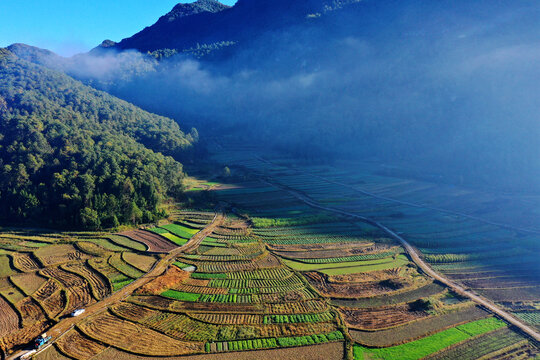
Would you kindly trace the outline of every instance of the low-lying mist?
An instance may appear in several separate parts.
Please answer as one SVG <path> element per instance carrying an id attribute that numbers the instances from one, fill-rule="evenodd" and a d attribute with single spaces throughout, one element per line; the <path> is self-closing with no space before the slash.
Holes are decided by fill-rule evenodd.
<path id="1" fill-rule="evenodd" d="M 452 182 L 496 186 L 507 189 L 540 190 L 540 100 L 540 22 L 540 4 L 526 1 L 448 1 L 366 1 L 329 14 L 313 16 L 296 25 L 270 31 L 245 43 L 239 43 L 224 56 L 214 55 L 198 60 L 180 55 L 161 61 L 135 51 L 92 53 L 61 61 L 59 66 L 69 74 L 154 112 L 176 118 L 183 127 L 195 126 L 203 137 L 233 133 L 243 139 L 281 148 L 303 157 L 327 155 L 357 159 L 375 158 L 420 172 L 437 173 Z"/>

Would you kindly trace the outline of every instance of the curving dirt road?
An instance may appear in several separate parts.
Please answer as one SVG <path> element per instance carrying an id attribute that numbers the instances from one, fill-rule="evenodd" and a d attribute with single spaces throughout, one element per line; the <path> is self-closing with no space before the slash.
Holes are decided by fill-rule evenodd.
<path id="1" fill-rule="evenodd" d="M 305 195 L 288 187 L 266 180 L 262 180 L 267 184 L 288 192 L 311 207 L 317 208 L 326 211 L 351 217 L 356 218 L 369 223 L 379 228 L 395 239 L 399 241 L 414 262 L 428 275 L 434 279 L 444 284 L 460 295 L 468 298 L 479 304 L 521 330 L 524 333 L 537 341 L 540 341 L 540 333 L 520 320 L 516 318 L 509 313 L 501 309 L 489 300 L 472 293 L 460 285 L 452 281 L 433 270 L 419 255 L 416 249 L 412 246 L 402 237 L 382 224 L 366 217 L 338 209 L 324 206 Z"/>
<path id="2" fill-rule="evenodd" d="M 192 236 L 186 244 L 171 251 L 164 257 L 155 263 L 151 270 L 143 276 L 106 298 L 87 307 L 81 316 L 63 319 L 47 331 L 47 335 L 52 336 L 53 340 L 50 344 L 43 348 L 40 352 L 44 350 L 67 332 L 77 323 L 89 317 L 107 309 L 110 305 L 123 300 L 130 296 L 136 290 L 157 277 L 164 273 L 167 268 L 174 262 L 177 256 L 184 252 L 193 250 L 197 248 L 203 240 L 213 232 L 217 226 L 221 225 L 224 219 L 224 214 L 220 211 L 215 214 L 211 223 L 203 229 Z M 8 357 L 7 360 L 16 360 L 27 351 L 22 351 Z"/>

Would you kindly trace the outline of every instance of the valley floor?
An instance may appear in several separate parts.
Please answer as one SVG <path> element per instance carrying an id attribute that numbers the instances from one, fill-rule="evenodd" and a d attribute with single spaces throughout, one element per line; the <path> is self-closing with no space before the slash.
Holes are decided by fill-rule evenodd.
<path id="1" fill-rule="evenodd" d="M 485 306 L 481 306 L 468 295 L 480 295 L 537 332 L 540 304 L 536 230 L 526 218 L 521 224 L 500 224 L 504 207 L 491 214 L 487 205 L 502 200 L 493 194 L 443 187 L 420 181 L 382 175 L 374 164 L 361 167 L 299 164 L 280 155 L 257 154 L 256 149 L 227 144 L 217 144 L 213 159 L 232 171 L 227 183 L 193 181 L 193 193 L 201 192 L 219 200 L 220 208 L 209 210 L 173 210 L 168 220 L 134 231 L 117 234 L 95 233 L 46 233 L 28 230 L 6 230 L 0 233 L 0 346 L 9 355 L 47 330 L 53 341 L 33 357 L 40 359 L 256 359 L 535 359 L 540 352 L 537 342 Z M 66 318 L 76 308 L 90 309 L 79 318 Z M 434 281 L 430 268 L 445 277 Z"/>

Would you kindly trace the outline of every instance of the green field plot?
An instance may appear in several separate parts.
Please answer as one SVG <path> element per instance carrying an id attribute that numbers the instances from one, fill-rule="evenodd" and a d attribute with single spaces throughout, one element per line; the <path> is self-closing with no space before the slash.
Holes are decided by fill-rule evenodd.
<path id="1" fill-rule="evenodd" d="M 457 359 L 462 360 L 475 360 L 492 353 L 516 344 L 526 344 L 527 340 L 522 336 L 515 332 L 507 328 L 502 328 L 489 333 L 472 338 L 456 346 L 428 357 L 431 360 L 453 360 Z"/>
<path id="2" fill-rule="evenodd" d="M 281 337 L 277 339 L 277 341 L 280 347 L 284 347 L 301 346 L 310 345 L 332 341 L 338 341 L 344 339 L 344 335 L 340 331 L 336 331 L 331 333 L 325 334 L 319 334 L 303 336 L 295 337 Z"/>
<path id="3" fill-rule="evenodd" d="M 117 291 L 128 285 L 134 281 L 134 279 L 130 279 L 126 277 L 124 280 L 118 279 L 115 280 L 117 281 L 112 282 L 112 285 L 113 291 Z"/>
<path id="4" fill-rule="evenodd" d="M 388 329 L 376 331 L 350 330 L 351 337 L 358 343 L 370 347 L 388 347 L 411 341 L 469 321 L 476 320 L 489 316 L 489 313 L 475 306 L 471 306 L 466 308 L 450 312 L 429 317 L 396 327 Z"/>
<path id="5" fill-rule="evenodd" d="M 102 238 L 98 239 L 89 239 L 85 240 L 96 244 L 105 249 L 109 251 L 118 252 L 126 251 L 130 250 L 130 249 L 123 246 L 120 246 L 110 240 Z"/>
<path id="6" fill-rule="evenodd" d="M 368 348 L 358 345 L 354 345 L 354 356 L 356 360 L 365 359 L 378 359 L 389 360 L 393 359 L 410 360 L 416 360 L 473 337 L 499 329 L 506 326 L 506 323 L 494 317 L 490 317 L 461 325 L 415 341 L 392 347 L 386 348 Z"/>
<path id="7" fill-rule="evenodd" d="M 265 316 L 263 320 L 264 324 L 278 324 L 301 323 L 308 323 L 325 322 L 334 320 L 335 315 L 330 312 L 324 312 L 326 313 L 314 314 L 309 314 L 287 315 L 269 315 Z"/>
<path id="8" fill-rule="evenodd" d="M 161 292 L 161 296 L 177 300 L 184 301 L 188 301 L 193 302 L 198 301 L 201 296 L 201 294 L 191 293 L 180 291 L 172 290 L 168 290 L 162 293 Z"/>
<path id="9" fill-rule="evenodd" d="M 132 279 L 136 279 L 144 275 L 144 272 L 129 264 L 121 258 L 121 254 L 115 254 L 109 257 L 109 264 L 121 273 Z"/>
<path id="10" fill-rule="evenodd" d="M 409 262 L 408 258 L 404 255 L 399 255 L 393 259 L 393 257 L 382 259 L 371 260 L 351 262 L 347 262 L 327 264 L 308 264 L 297 261 L 285 259 L 283 260 L 284 264 L 295 270 L 302 271 L 318 271 L 330 275 L 340 275 L 389 269 L 401 267 L 407 265 Z"/>
<path id="11" fill-rule="evenodd" d="M 10 257 L 6 255 L 1 255 L 0 258 L 0 277 L 4 277 L 12 275 L 16 273 L 17 271 L 12 268 L 11 263 Z"/>
<path id="12" fill-rule="evenodd" d="M 164 229 L 173 234 L 182 238 L 189 239 L 195 234 L 201 230 L 199 229 L 193 228 L 186 226 L 185 226 L 178 224 L 167 224 L 169 225 L 164 225 L 160 227 Z"/>
<path id="13" fill-rule="evenodd" d="M 134 250 L 139 251 L 145 251 L 147 250 L 147 246 L 141 243 L 120 235 L 108 235 L 107 238 L 118 245 Z"/>
<path id="14" fill-rule="evenodd" d="M 173 265 L 179 267 L 177 268 L 184 269 L 192 266 L 194 265 L 187 264 L 179 261 L 175 261 L 173 264 Z"/>
<path id="15" fill-rule="evenodd" d="M 397 253 L 394 251 L 387 252 L 383 252 L 370 254 L 360 255 L 356 255 L 345 257 L 321 258 L 304 258 L 300 259 L 296 258 L 293 260 L 300 262 L 311 264 L 320 264 L 335 263 L 352 262 L 370 260 L 382 259 L 390 257 L 395 255 Z"/>

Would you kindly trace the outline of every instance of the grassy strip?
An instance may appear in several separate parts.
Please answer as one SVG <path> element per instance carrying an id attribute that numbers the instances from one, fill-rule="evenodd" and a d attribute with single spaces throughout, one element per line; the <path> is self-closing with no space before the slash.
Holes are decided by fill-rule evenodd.
<path id="1" fill-rule="evenodd" d="M 344 335 L 339 331 L 335 331 L 327 334 L 319 334 L 302 336 L 294 337 L 282 337 L 277 339 L 278 343 L 280 347 L 289 347 L 300 346 L 311 345 L 344 339 Z"/>
<path id="2" fill-rule="evenodd" d="M 120 289 L 126 286 L 134 281 L 134 279 L 127 279 L 129 280 L 125 280 L 116 282 L 112 282 L 112 285 L 113 291 L 121 290 Z"/>
<path id="3" fill-rule="evenodd" d="M 166 232 L 168 233 L 164 233 L 160 234 L 162 236 L 168 239 L 177 245 L 181 246 L 185 244 L 189 241 L 189 239 L 185 239 L 177 236 L 173 234 Z"/>
<path id="4" fill-rule="evenodd" d="M 332 263 L 351 262 L 371 260 L 384 259 L 395 255 L 397 253 L 394 251 L 385 252 L 370 254 L 360 255 L 356 255 L 345 257 L 321 258 L 296 258 L 293 260 L 300 262 L 311 264 L 325 264 Z"/>
<path id="5" fill-rule="evenodd" d="M 399 255 L 395 258 L 391 258 L 371 260 L 351 262 L 346 262 L 327 264 L 307 264 L 302 262 L 291 260 L 283 259 L 284 263 L 295 270 L 302 271 L 318 271 L 330 275 L 337 275 L 371 271 L 388 269 L 400 267 L 405 265 L 410 262 L 405 255 Z"/>
<path id="6" fill-rule="evenodd" d="M 198 300 L 200 298 L 201 294 L 190 293 L 181 291 L 172 290 L 168 290 L 162 293 L 161 292 L 161 296 L 177 300 L 194 302 Z"/>
<path id="7" fill-rule="evenodd" d="M 185 268 L 193 266 L 194 265 L 186 264 L 185 263 L 178 261 L 176 261 L 172 264 L 175 266 L 176 266 L 181 269 L 185 269 Z"/>
<path id="8" fill-rule="evenodd" d="M 354 357 L 356 360 L 365 359 L 377 359 L 388 360 L 392 359 L 411 360 L 416 360 L 468 339 L 506 326 L 506 323 L 494 317 L 490 317 L 461 325 L 415 341 L 392 347 L 372 349 L 357 345 L 354 346 Z"/>
<path id="9" fill-rule="evenodd" d="M 309 216 L 294 218 L 270 218 L 254 217 L 250 219 L 254 226 L 258 228 L 280 227 L 301 226 L 299 225 L 318 224 L 337 221 L 335 217 L 327 215 L 312 215 L 314 216 Z"/>
<path id="10" fill-rule="evenodd" d="M 205 343 L 205 351 L 209 352 L 218 351 L 216 352 L 235 351 L 252 350 L 269 348 L 284 347 L 292 347 L 318 344 L 333 341 L 343 340 L 344 338 L 343 334 L 339 331 L 335 331 L 327 334 L 317 334 L 304 336 L 292 337 L 269 338 L 263 339 L 255 339 L 231 341 L 212 343 Z"/>
<path id="11" fill-rule="evenodd" d="M 195 234 L 201 230 L 197 229 L 194 229 L 180 225 L 176 224 L 167 224 L 169 225 L 165 225 L 161 226 L 161 228 L 165 229 L 169 232 L 177 236 L 188 239 L 192 237 Z"/>

